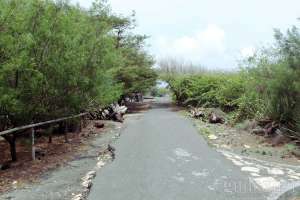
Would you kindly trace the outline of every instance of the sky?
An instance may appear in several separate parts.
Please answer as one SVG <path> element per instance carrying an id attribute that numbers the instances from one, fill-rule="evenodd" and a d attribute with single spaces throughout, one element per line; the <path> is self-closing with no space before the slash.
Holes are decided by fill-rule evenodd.
<path id="1" fill-rule="evenodd" d="M 137 23 L 138 27 L 135 32 L 150 36 L 147 43 L 149 52 L 158 60 L 166 58 L 175 58 L 186 61 L 212 69 L 225 69 L 229 70 L 236 69 L 240 60 L 252 55 L 255 51 L 263 46 L 267 46 L 273 43 L 274 27 L 285 31 L 293 25 L 300 26 L 300 21 L 296 19 L 300 17 L 300 0 L 146 0 L 110 0 L 110 2 L 113 12 L 127 16 L 131 14 L 134 9 L 136 12 Z M 88 8 L 93 0 L 70 0 Z"/>

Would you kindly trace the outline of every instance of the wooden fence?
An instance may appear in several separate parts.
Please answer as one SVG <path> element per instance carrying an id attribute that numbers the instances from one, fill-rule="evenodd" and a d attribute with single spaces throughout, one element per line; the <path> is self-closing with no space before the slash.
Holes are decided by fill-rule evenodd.
<path id="1" fill-rule="evenodd" d="M 22 126 L 0 132 L 0 136 L 4 137 L 8 135 L 11 135 L 16 136 L 19 131 L 31 130 L 31 145 L 32 159 L 35 160 L 35 150 L 36 152 L 35 143 L 35 129 L 38 127 L 61 122 L 66 121 L 73 119 L 81 118 L 89 114 L 87 113 L 83 113 L 81 114 L 80 114 L 68 117 L 61 118 L 44 122 Z M 65 134 L 65 139 L 67 143 L 67 131 Z M 11 144 L 9 145 L 14 145 L 14 148 L 15 148 L 15 139 L 13 142 L 14 144 L 9 143 Z M 12 147 L 11 148 L 12 150 Z"/>

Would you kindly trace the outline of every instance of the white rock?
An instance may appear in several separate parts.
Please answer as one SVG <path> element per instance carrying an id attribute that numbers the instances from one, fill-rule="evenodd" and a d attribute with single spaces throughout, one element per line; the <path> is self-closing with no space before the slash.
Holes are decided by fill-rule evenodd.
<path id="1" fill-rule="evenodd" d="M 242 162 L 232 159 L 232 161 L 235 165 L 239 166 L 243 166 L 244 164 Z"/>
<path id="2" fill-rule="evenodd" d="M 260 175 L 256 173 L 251 173 L 251 176 L 256 177 L 260 177 Z"/>
<path id="3" fill-rule="evenodd" d="M 83 200 L 83 195 L 81 194 L 79 194 L 75 196 L 71 199 L 74 200 Z"/>
<path id="4" fill-rule="evenodd" d="M 86 175 L 92 178 L 95 178 L 96 176 L 96 171 L 91 171 Z"/>
<path id="5" fill-rule="evenodd" d="M 87 188 L 91 188 L 92 184 L 92 181 L 90 180 L 86 180 L 88 181 L 84 181 L 82 184 L 83 187 Z"/>
<path id="6" fill-rule="evenodd" d="M 244 161 L 245 165 L 256 165 L 254 163 L 246 161 Z"/>
<path id="7" fill-rule="evenodd" d="M 105 161 L 104 163 L 101 159 L 97 164 L 97 168 L 99 168 L 99 169 L 103 167 L 104 165 L 105 167 Z"/>
<path id="8" fill-rule="evenodd" d="M 255 173 L 259 173 L 260 170 L 258 168 L 252 167 L 242 167 L 241 170 L 243 171 Z"/>

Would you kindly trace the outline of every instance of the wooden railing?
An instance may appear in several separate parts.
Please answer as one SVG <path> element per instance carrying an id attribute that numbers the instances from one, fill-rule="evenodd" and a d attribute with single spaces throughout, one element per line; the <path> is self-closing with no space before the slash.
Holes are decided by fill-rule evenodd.
<path id="1" fill-rule="evenodd" d="M 18 132 L 22 131 L 31 130 L 31 141 L 32 155 L 32 159 L 35 160 L 35 150 L 36 152 L 35 143 L 35 129 L 38 127 L 61 122 L 79 118 L 86 116 L 89 113 L 82 113 L 80 114 L 68 117 L 61 118 L 44 122 L 37 123 L 23 126 L 18 127 L 7 130 L 0 132 L 0 136 L 4 137 L 8 135 L 13 135 L 14 137 L 17 133 Z M 67 143 L 67 131 L 65 134 L 65 139 Z M 14 145 L 14 149 L 15 147 L 15 141 L 13 141 Z M 11 143 L 10 141 L 10 145 L 12 145 Z"/>

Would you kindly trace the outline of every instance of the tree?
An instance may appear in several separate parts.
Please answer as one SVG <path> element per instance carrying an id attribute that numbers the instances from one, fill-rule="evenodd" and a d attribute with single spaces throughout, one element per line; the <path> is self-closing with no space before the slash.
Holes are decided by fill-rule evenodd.
<path id="1" fill-rule="evenodd" d="M 126 18 L 113 14 L 106 0 L 97 0 L 89 10 L 76 6 L 71 5 L 67 0 L 2 0 L 0 6 L 0 131 L 14 127 L 34 122 L 38 122 L 55 118 L 72 115 L 94 107 L 105 106 L 116 101 L 124 94 L 134 90 L 143 92 L 152 85 L 156 77 L 152 68 L 153 60 L 144 49 L 144 41 L 146 37 L 134 34 L 130 32 L 135 26 L 133 17 Z"/>

